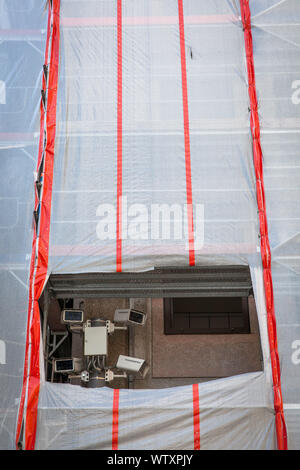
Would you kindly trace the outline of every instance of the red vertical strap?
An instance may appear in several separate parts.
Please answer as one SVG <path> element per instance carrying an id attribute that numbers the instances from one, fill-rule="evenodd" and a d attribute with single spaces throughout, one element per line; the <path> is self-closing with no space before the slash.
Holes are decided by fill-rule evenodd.
<path id="1" fill-rule="evenodd" d="M 184 23 L 183 4 L 182 0 L 178 0 L 179 33 L 180 39 L 181 70 L 182 82 L 183 117 L 184 125 L 184 134 L 185 156 L 186 182 L 187 209 L 188 227 L 189 253 L 189 262 L 190 266 L 195 266 L 194 234 L 193 211 L 192 189 L 191 166 L 190 143 L 189 120 L 188 104 L 187 81 L 186 63 L 185 44 Z"/>
<path id="2" fill-rule="evenodd" d="M 40 377 L 40 315 L 38 302 L 46 281 L 48 266 L 49 240 L 52 190 L 54 155 L 54 148 L 56 128 L 56 110 L 59 52 L 59 20 L 60 0 L 52 0 L 48 5 L 48 24 L 45 57 L 45 63 L 48 67 L 47 82 L 44 75 L 42 86 L 47 98 L 45 111 L 41 104 L 40 133 L 39 150 L 37 172 L 44 157 L 43 164 L 40 198 L 36 192 L 35 201 L 35 211 L 39 213 L 38 224 L 34 228 L 31 263 L 30 268 L 28 316 L 23 382 L 17 423 L 16 442 L 17 449 L 23 423 L 24 443 L 24 449 L 34 449 L 35 444 Z"/>
<path id="3" fill-rule="evenodd" d="M 112 428 L 112 450 L 118 450 L 118 435 L 119 415 L 119 389 L 114 389 L 113 395 L 113 399 Z"/>
<path id="4" fill-rule="evenodd" d="M 200 416 L 199 395 L 199 388 L 198 384 L 193 384 L 193 414 L 194 434 L 194 450 L 200 450 Z"/>
<path id="5" fill-rule="evenodd" d="M 272 371 L 274 398 L 275 419 L 277 440 L 277 446 L 279 450 L 287 450 L 287 434 L 283 408 L 283 404 L 281 388 L 280 369 L 277 341 L 276 324 L 274 305 L 271 265 L 271 254 L 269 242 L 267 220 L 263 174 L 263 158 L 260 139 L 260 127 L 255 79 L 255 75 L 251 23 L 251 13 L 249 5 L 249 0 L 240 0 L 241 17 L 243 26 L 248 78 L 248 88 L 250 104 L 250 124 L 253 143 L 253 155 L 256 183 L 257 201 L 259 217 L 261 248 L 262 263 L 267 316 L 268 333 Z"/>
<path id="6" fill-rule="evenodd" d="M 17 422 L 16 441 L 16 446 L 20 436 L 23 414 L 26 390 L 26 384 L 28 372 L 28 363 L 29 343 L 28 339 L 29 337 L 30 315 L 30 311 L 28 306 L 28 316 L 26 338 L 24 367 L 22 388 Z M 38 170 L 42 157 L 43 146 L 44 132 L 43 133 L 45 114 L 41 99 L 40 104 L 40 132 L 39 145 L 37 166 L 37 170 Z M 45 65 L 47 62 L 49 47 L 50 34 L 51 24 L 51 11 L 49 7 L 48 11 L 47 32 L 45 55 Z M 32 289 L 33 281 L 34 263 L 34 259 L 32 255 L 30 266 L 30 274 L 29 283 L 30 287 L 29 292 L 29 306 L 32 305 Z M 34 227 L 32 253 L 36 252 L 35 251 L 36 235 Z M 43 74 L 42 81 L 42 88 L 45 89 L 46 85 L 45 77 Z M 35 209 L 37 205 L 37 194 L 35 200 Z"/>
<path id="7" fill-rule="evenodd" d="M 117 3 L 117 192 L 116 235 L 116 271 L 121 273 L 122 269 L 122 0 L 118 0 Z"/>

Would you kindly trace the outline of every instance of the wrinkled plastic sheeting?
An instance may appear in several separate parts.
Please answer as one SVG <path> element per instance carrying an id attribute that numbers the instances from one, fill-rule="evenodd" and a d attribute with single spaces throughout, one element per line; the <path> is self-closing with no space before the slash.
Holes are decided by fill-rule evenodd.
<path id="1" fill-rule="evenodd" d="M 249 123 L 249 105 L 243 33 L 238 2 L 233 0 L 194 1 L 184 0 L 187 81 L 189 109 L 193 202 L 200 207 L 196 225 L 200 234 L 204 223 L 204 244 L 196 248 L 196 264 L 250 264 L 258 314 L 264 361 L 264 372 L 199 384 L 201 448 L 275 448 L 273 399 L 262 275 L 260 264 L 256 194 Z M 49 273 L 116 271 L 116 240 L 100 240 L 97 229 L 104 203 L 116 207 L 117 185 L 117 49 L 116 2 L 62 0 L 56 149 L 53 187 Z M 38 125 L 41 77 L 45 45 L 46 16 L 40 1 L 34 0 L 25 2 L 1 0 L 0 8 L 3 36 L 0 75 L 1 155 L 1 238 L 1 348 L 6 347 L 5 360 L 1 349 L 0 373 L 1 419 L 0 447 L 13 447 L 16 415 L 22 378 L 26 329 L 28 272 L 32 238 L 33 176 L 38 147 Z M 300 448 L 299 401 L 299 270 L 299 169 L 297 163 L 299 152 L 298 82 L 299 58 L 299 1 L 251 0 L 256 78 L 261 122 L 267 211 L 273 262 L 275 309 L 278 322 L 279 349 L 282 366 L 282 381 L 290 448 Z M 150 211 L 152 204 L 177 204 L 182 208 L 186 202 L 185 158 L 178 9 L 176 0 L 134 0 L 123 3 L 123 194 L 131 214 L 139 210 L 134 204 L 142 204 Z M 39 404 L 36 448 L 111 448 L 112 389 L 86 389 L 70 385 L 42 383 Z M 119 448 L 193 448 L 193 389 L 189 386 L 159 390 L 120 390 Z M 143 231 L 139 238 L 123 237 L 123 271 L 142 271 L 157 266 L 188 266 L 187 239 L 155 240 L 149 238 L 150 221 L 142 215 Z"/>
<path id="2" fill-rule="evenodd" d="M 253 373 L 199 384 L 199 391 L 201 442 L 201 449 L 274 449 L 276 445 L 274 438 L 274 414 L 272 408 L 272 393 L 267 399 L 265 393 L 265 373 Z M 87 389 L 71 385 L 45 383 L 41 389 L 36 449 L 111 449 L 112 428 L 113 390 L 108 388 Z M 119 449 L 170 449 L 177 450 L 194 448 L 193 408 L 193 395 L 192 386 L 186 386 L 155 390 L 120 390 L 119 403 L 119 418 L 118 433 Z"/>
<path id="3" fill-rule="evenodd" d="M 117 2 L 75 2 L 71 0 L 61 2 L 60 74 L 58 84 L 58 103 L 52 215 L 51 220 L 49 272 L 55 273 L 116 271 L 116 233 L 117 183 L 117 103 L 118 99 Z M 244 38 L 236 2 L 219 0 L 208 2 L 184 0 L 184 19 L 193 198 L 196 239 L 196 263 L 219 264 L 248 264 L 250 258 L 257 253 L 258 237 L 257 210 L 249 124 L 248 94 L 244 56 Z M 187 266 L 189 262 L 188 240 L 171 233 L 170 239 L 152 236 L 153 219 L 151 211 L 154 205 L 177 206 L 181 211 L 182 229 L 187 236 L 187 219 L 184 207 L 187 201 L 180 43 L 177 0 L 157 1 L 136 0 L 122 3 L 122 60 L 123 64 L 122 111 L 122 194 L 123 198 L 122 271 L 143 271 L 158 266 Z M 102 240 L 99 225 L 108 206 L 113 208 L 108 238 Z M 204 246 L 201 240 L 204 229 Z"/>
<path id="4" fill-rule="evenodd" d="M 259 320 L 262 350 L 264 361 L 264 372 L 253 373 L 201 383 L 199 385 L 200 449 L 276 449 L 275 426 L 269 352 L 267 337 L 266 316 L 262 286 L 262 269 L 251 267 L 251 273 Z M 88 388 L 71 385 L 44 382 L 41 387 L 38 416 L 36 449 L 112 449 L 113 390 L 109 388 Z M 193 390 L 191 385 L 164 389 L 138 390 L 120 389 L 118 412 L 118 449 L 194 449 Z"/>
<path id="5" fill-rule="evenodd" d="M 300 294 L 299 290 L 300 282 L 300 165 L 300 77 L 299 73 L 300 63 L 300 3 L 296 0 L 276 1 L 251 1 L 251 8 L 253 28 L 254 59 L 256 72 L 256 86 L 258 94 L 261 129 L 261 140 L 264 159 L 264 173 L 270 244 L 271 248 L 275 311 L 277 323 L 279 354 L 281 365 L 281 380 L 290 449 L 300 449 L 300 443 Z"/>
<path id="6" fill-rule="evenodd" d="M 275 448 L 272 402 L 265 408 L 266 397 L 272 396 L 272 387 L 259 249 L 257 205 L 248 109 L 249 104 L 243 30 L 236 2 L 217 0 L 213 2 L 184 1 L 185 39 L 191 156 L 191 171 L 194 207 L 202 208 L 196 215 L 195 224 L 196 232 L 204 227 L 204 244 L 196 248 L 196 264 L 250 264 L 260 326 L 265 372 L 260 374 L 263 384 L 257 412 L 250 394 L 245 389 L 248 375 L 240 381 L 218 381 L 221 391 L 228 383 L 234 400 L 240 394 L 247 397 L 242 411 L 236 402 L 230 412 L 222 408 L 214 410 L 212 383 L 201 385 L 200 390 L 208 390 L 207 415 L 200 405 L 200 424 L 201 447 L 214 448 L 250 448 L 249 434 L 254 439 L 253 448 Z M 99 238 L 98 223 L 105 207 L 115 208 L 111 226 L 116 227 L 117 179 L 118 62 L 116 4 L 112 2 L 75 2 L 70 1 L 61 2 L 60 69 L 58 87 L 57 137 L 56 141 L 50 243 L 49 273 L 112 272 L 116 270 L 116 235 L 104 240 Z M 158 266 L 186 266 L 188 262 L 188 240 L 151 239 L 151 205 L 156 204 L 179 205 L 182 209 L 186 201 L 186 182 L 180 46 L 177 0 L 122 2 L 122 82 L 122 192 L 128 218 L 133 215 L 138 216 L 142 231 L 133 238 L 122 226 L 122 268 L 126 271 L 142 271 Z M 62 448 L 65 444 L 74 448 L 87 447 L 111 448 L 111 434 L 105 425 L 104 440 L 95 442 L 92 430 L 98 427 L 98 418 L 91 413 L 86 417 L 84 407 L 93 407 L 95 393 L 102 394 L 100 410 L 111 421 L 112 404 L 111 391 L 83 391 L 76 389 L 76 397 L 87 397 L 77 424 L 73 421 L 71 409 L 76 406 L 71 387 L 45 384 L 39 408 L 38 446 Z M 163 426 L 157 435 L 144 429 L 154 429 L 145 411 L 138 407 L 139 423 L 132 422 L 134 439 L 125 440 L 132 421 L 125 418 L 119 429 L 119 448 L 151 448 L 193 447 L 191 423 L 183 433 L 191 440 L 179 440 L 175 432 L 167 437 Z M 186 421 L 184 390 L 177 388 L 171 391 L 152 390 L 151 395 L 159 407 L 159 400 L 166 393 L 173 396 L 182 414 L 172 421 L 175 428 Z M 119 405 L 132 414 L 138 396 L 147 401 L 150 391 L 122 391 Z M 49 417 L 55 430 L 56 407 L 67 422 L 60 426 L 61 439 L 56 439 L 54 431 L 49 434 L 49 444 L 43 430 Z M 230 428 L 235 423 L 239 432 L 226 435 L 226 419 Z M 71 444 L 68 436 L 73 425 L 79 429 Z M 89 443 L 84 440 L 81 425 L 90 438 Z M 234 384 L 242 386 L 235 395 Z M 258 431 L 253 432 L 253 415 Z M 46 399 L 53 400 L 56 406 L 50 406 Z M 191 418 L 192 399 L 188 406 Z M 146 211 L 146 215 L 140 211 L 142 204 Z"/>
<path id="7" fill-rule="evenodd" d="M 0 0 L 0 7 L 0 222 L 0 313 L 1 319 L 0 342 L 0 449 L 14 448 L 16 418 L 21 390 L 24 362 L 28 300 L 28 282 L 32 237 L 32 215 L 34 200 L 34 174 L 38 152 L 39 130 L 39 113 L 41 78 L 45 46 L 47 14 L 44 10 L 45 3 L 38 0 L 17 1 L 13 0 Z"/>

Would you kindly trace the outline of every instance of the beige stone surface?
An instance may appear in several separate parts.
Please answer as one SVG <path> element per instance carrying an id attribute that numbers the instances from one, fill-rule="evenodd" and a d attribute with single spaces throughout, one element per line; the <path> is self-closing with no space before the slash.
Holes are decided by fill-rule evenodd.
<path id="1" fill-rule="evenodd" d="M 85 320 L 99 318 L 113 320 L 115 309 L 132 307 L 147 313 L 147 318 L 145 326 L 130 326 L 128 331 L 117 331 L 109 337 L 109 351 L 107 365 L 112 367 L 116 364 L 119 354 L 129 355 L 145 359 L 150 368 L 148 376 L 144 379 L 132 375 L 127 379 L 119 379 L 114 381 L 111 387 L 116 388 L 161 388 L 185 385 L 262 369 L 261 354 L 259 331 L 254 299 L 250 297 L 249 302 L 249 307 L 251 334 L 215 335 L 164 335 L 163 299 L 121 299 L 117 298 L 95 299 L 75 299 L 74 308 L 83 308 L 85 315 Z M 78 357 L 82 356 L 83 350 L 82 336 L 73 333 L 72 344 L 72 355 Z M 59 320 L 59 310 L 54 303 L 52 307 L 51 321 L 58 326 Z M 104 385 L 102 381 L 93 381 L 87 386 L 92 387 Z"/>
<path id="2" fill-rule="evenodd" d="M 249 302 L 251 334 L 215 335 L 164 335 L 163 299 L 152 299 L 152 373 L 154 378 L 175 377 L 199 377 L 214 378 L 230 376 L 247 372 L 262 370 L 260 341 L 254 301 L 252 298 Z"/>

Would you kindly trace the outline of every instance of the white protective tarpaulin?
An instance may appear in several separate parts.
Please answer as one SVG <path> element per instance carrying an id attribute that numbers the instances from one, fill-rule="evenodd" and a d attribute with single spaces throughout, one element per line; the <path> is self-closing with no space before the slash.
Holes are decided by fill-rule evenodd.
<path id="1" fill-rule="evenodd" d="M 0 169 L 0 235 L 1 239 L 0 250 L 0 281 L 1 297 L 0 310 L 1 314 L 0 337 L 0 448 L 14 448 L 16 420 L 20 397 L 22 383 L 26 337 L 29 281 L 29 272 L 32 238 L 32 220 L 34 193 L 33 188 L 39 138 L 39 113 L 41 80 L 46 38 L 47 16 L 43 2 L 31 0 L 25 2 L 0 0 L 0 7 Z"/>
<path id="2" fill-rule="evenodd" d="M 59 6 L 60 28 L 56 121 L 48 274 L 114 272 L 121 266 L 122 271 L 143 271 L 163 266 L 189 266 L 193 249 L 196 265 L 250 265 L 261 336 L 264 371 L 199 384 L 200 449 L 275 449 L 276 445 L 272 375 L 260 246 L 260 229 L 250 121 L 249 85 L 243 25 L 239 1 L 232 0 L 100 0 L 62 0 L 51 2 Z M 300 416 L 299 235 L 300 229 L 299 202 L 299 87 L 300 5 L 298 0 L 250 0 L 253 46 L 268 221 L 282 387 L 289 448 L 300 448 Z M 0 44 L 6 66 L 0 69 L 0 111 L 4 129 L 0 134 L 2 210 L 1 215 L 1 277 L 1 345 L 6 348 L 5 360 L 0 361 L 1 395 L 0 448 L 14 447 L 16 417 L 21 388 L 26 336 L 34 172 L 38 151 L 38 117 L 45 45 L 46 16 L 39 1 L 32 0 L 25 13 L 23 3 L 1 0 L 0 6 L 2 27 L 6 40 Z M 41 372 L 35 449 L 112 448 L 113 391 L 107 388 L 86 389 L 70 385 L 45 383 Z M 193 449 L 195 445 L 195 411 L 192 386 L 158 390 L 120 390 L 118 413 L 118 449 Z M 174 233 L 158 232 L 157 206 L 162 204 L 174 214 Z M 189 202 L 192 195 L 194 238 L 191 248 Z M 184 43 L 180 23 L 184 21 Z M 120 41 L 120 4 L 121 8 L 121 48 Z"/>

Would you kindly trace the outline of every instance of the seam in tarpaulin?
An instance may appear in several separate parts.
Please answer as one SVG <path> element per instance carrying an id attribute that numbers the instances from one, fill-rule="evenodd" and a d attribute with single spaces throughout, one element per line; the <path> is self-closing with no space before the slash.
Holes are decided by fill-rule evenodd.
<path id="1" fill-rule="evenodd" d="M 188 229 L 189 251 L 189 262 L 190 266 L 195 266 L 194 234 L 193 211 L 192 184 L 191 169 L 190 137 L 189 124 L 188 97 L 187 88 L 186 54 L 185 49 L 184 19 L 183 4 L 182 0 L 178 0 L 178 11 L 179 29 L 180 45 L 181 67 L 182 89 L 183 110 L 184 132 L 185 161 L 186 177 L 186 186 L 187 208 Z"/>
<path id="2" fill-rule="evenodd" d="M 112 450 L 118 450 L 118 440 L 119 412 L 119 389 L 114 389 L 113 394 L 113 401 L 112 422 Z"/>
<path id="3" fill-rule="evenodd" d="M 56 109 L 59 54 L 59 22 L 60 0 L 53 0 L 48 3 L 48 20 L 44 72 L 42 82 L 42 89 L 39 149 L 37 165 L 37 180 L 35 184 L 35 204 L 34 213 L 36 218 L 34 224 L 31 262 L 30 267 L 28 312 L 23 383 L 17 421 L 16 442 L 16 447 L 19 448 L 19 444 L 22 426 L 24 430 L 24 449 L 33 450 L 35 445 L 37 418 L 38 403 L 40 384 L 40 314 L 38 301 L 43 290 L 47 278 L 52 188 L 54 157 L 54 149 L 56 126 Z"/>
<path id="4" fill-rule="evenodd" d="M 118 0 L 117 5 L 117 196 L 116 229 L 116 271 L 121 273 L 122 269 L 122 0 Z"/>
<path id="5" fill-rule="evenodd" d="M 257 204 L 258 208 L 260 232 L 261 253 L 265 296 L 267 315 L 267 321 L 273 382 L 274 400 L 275 419 L 277 440 L 277 446 L 279 450 L 287 450 L 287 433 L 284 415 L 282 394 L 281 390 L 280 367 L 277 340 L 276 321 L 274 307 L 274 301 L 271 266 L 271 253 L 269 241 L 263 175 L 263 159 L 260 138 L 260 127 L 255 79 L 255 74 L 253 52 L 253 46 L 251 24 L 251 16 L 249 0 L 240 0 L 241 18 L 243 26 L 247 66 L 248 80 L 248 89 L 250 104 L 250 124 L 253 143 L 253 155 L 256 183 Z"/>
<path id="6" fill-rule="evenodd" d="M 194 450 L 200 450 L 200 415 L 199 394 L 199 385 L 197 384 L 193 384 L 193 415 L 194 435 Z"/>

